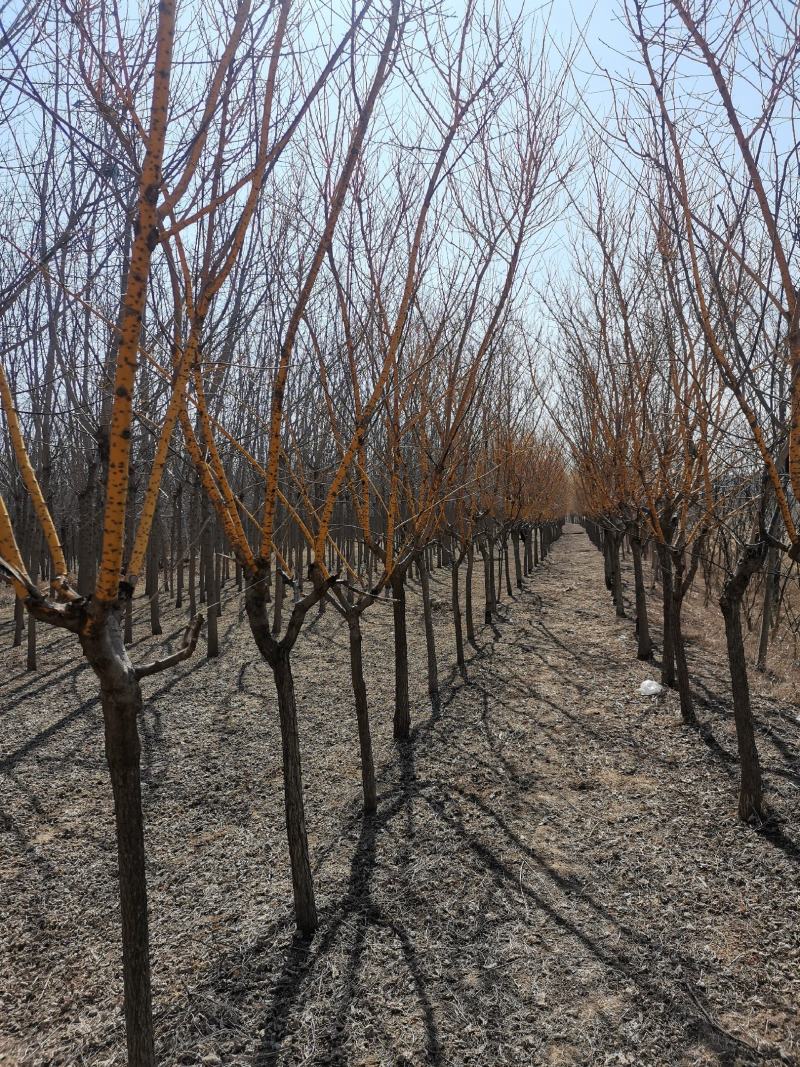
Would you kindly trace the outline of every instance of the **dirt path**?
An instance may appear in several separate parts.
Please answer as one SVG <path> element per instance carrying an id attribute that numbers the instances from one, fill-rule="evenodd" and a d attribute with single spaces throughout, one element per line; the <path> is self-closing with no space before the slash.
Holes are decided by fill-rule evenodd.
<path id="1" fill-rule="evenodd" d="M 365 654 L 379 774 L 379 812 L 370 823 L 359 818 L 357 746 L 346 673 L 346 634 L 329 611 L 301 640 L 298 669 L 310 830 L 322 925 L 310 946 L 292 936 L 282 819 L 279 751 L 271 684 L 232 606 L 222 618 L 223 659 L 185 666 L 152 691 L 144 724 L 154 972 L 161 1064 L 289 1065 L 634 1064 L 638 1065 L 800 1063 L 800 878 L 797 708 L 761 709 L 761 743 L 773 799 L 786 820 L 782 834 L 771 838 L 735 823 L 735 745 L 722 701 L 710 699 L 704 735 L 680 725 L 675 698 L 640 698 L 636 689 L 655 668 L 636 662 L 631 623 L 614 619 L 602 580 L 601 559 L 578 527 L 571 527 L 514 602 L 504 600 L 496 627 L 482 630 L 464 680 L 446 671 L 452 642 L 446 576 L 438 575 L 436 623 L 444 684 L 441 713 L 431 718 L 425 698 L 423 637 L 417 595 L 410 599 L 415 737 L 405 746 L 391 743 L 390 612 L 378 605 L 365 630 Z M 0 844 L 5 872 L 0 905 L 0 1064 L 122 1064 L 112 828 L 93 679 L 84 668 L 64 668 L 65 638 L 50 638 L 37 676 L 20 675 L 18 653 L 1 652 L 4 715 L 0 757 Z"/>

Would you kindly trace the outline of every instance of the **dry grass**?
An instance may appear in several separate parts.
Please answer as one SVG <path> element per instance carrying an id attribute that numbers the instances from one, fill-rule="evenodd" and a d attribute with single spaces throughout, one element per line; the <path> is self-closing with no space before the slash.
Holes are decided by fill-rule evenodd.
<path id="1" fill-rule="evenodd" d="M 703 730 L 682 727 L 675 697 L 641 699 L 636 688 L 654 667 L 637 662 L 631 624 L 612 617 L 598 556 L 580 531 L 571 531 L 470 653 L 467 682 L 446 668 L 453 654 L 449 612 L 435 612 L 442 676 L 442 710 L 433 716 L 427 700 L 419 596 L 409 599 L 414 741 L 400 746 L 391 741 L 391 618 L 382 604 L 365 621 L 365 655 L 379 778 L 379 811 L 372 821 L 361 820 L 356 731 L 348 685 L 346 633 L 330 610 L 303 635 L 296 656 L 309 827 L 322 923 L 310 945 L 294 938 L 283 824 L 279 736 L 272 682 L 231 602 L 221 620 L 223 655 L 148 681 L 142 726 L 156 1016 L 160 1064 L 289 1065 L 634 1064 L 639 1065 L 797 1063 L 800 1028 L 800 811 L 800 725 L 797 706 L 776 699 L 771 678 L 756 682 L 759 741 L 772 802 L 784 820 L 781 832 L 761 833 L 735 822 L 735 747 L 722 663 L 708 619 L 691 603 L 688 624 Z M 4 868 L 0 914 L 0 1063 L 29 1066 L 124 1064 L 112 816 L 95 682 L 66 635 L 44 634 L 39 672 L 27 675 L 20 651 L 1 653 L 3 716 L 0 839 Z M 141 636 L 136 659 L 162 646 Z M 171 614 L 165 627 L 177 638 L 182 620 Z M 447 601 L 447 578 L 439 575 L 438 600 Z"/>

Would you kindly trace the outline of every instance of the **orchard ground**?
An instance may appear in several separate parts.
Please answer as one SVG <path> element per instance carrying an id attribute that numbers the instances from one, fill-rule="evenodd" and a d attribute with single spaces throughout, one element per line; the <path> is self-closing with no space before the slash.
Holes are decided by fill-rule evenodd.
<path id="1" fill-rule="evenodd" d="M 616 619 L 602 580 L 602 560 L 579 527 L 568 525 L 551 555 L 470 647 L 466 678 L 448 668 L 454 657 L 447 571 L 432 575 L 443 700 L 435 716 L 428 701 L 419 588 L 409 594 L 413 739 L 400 745 L 391 740 L 393 680 L 390 606 L 379 602 L 364 617 L 364 652 L 379 789 L 377 816 L 363 820 L 346 629 L 331 609 L 305 628 L 295 654 L 308 823 L 321 926 L 311 943 L 295 937 L 284 823 L 279 730 L 271 674 L 258 656 L 230 584 L 220 625 L 222 656 L 211 662 L 202 656 L 143 683 L 147 704 L 141 723 L 155 1007 L 159 1064 L 287 1065 L 548 1064 L 725 1065 L 800 1063 L 800 718 L 797 665 L 773 648 L 777 672 L 752 678 L 757 736 L 773 818 L 759 830 L 736 822 L 736 748 L 718 614 L 694 594 L 687 604 L 686 629 L 700 728 L 681 725 L 676 694 L 642 698 L 637 689 L 658 667 L 636 661 L 632 622 Z M 114 828 L 96 681 L 72 636 L 40 628 L 40 670 L 24 672 L 24 649 L 10 650 L 10 606 L 5 600 L 0 653 L 0 856 L 0 1064 L 26 1067 L 125 1063 Z M 146 660 L 178 639 L 185 617 L 164 612 L 166 638 L 146 638 L 147 606 L 140 601 L 134 660 Z M 476 621 L 482 617 L 482 589 L 475 580 Z M 657 638 L 658 594 L 649 604 Z"/>

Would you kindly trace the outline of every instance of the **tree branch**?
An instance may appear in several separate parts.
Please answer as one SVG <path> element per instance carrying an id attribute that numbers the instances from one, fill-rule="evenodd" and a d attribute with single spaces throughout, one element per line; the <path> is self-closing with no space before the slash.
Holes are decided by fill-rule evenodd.
<path id="1" fill-rule="evenodd" d="M 202 615 L 198 614 L 191 620 L 184 633 L 181 647 L 175 652 L 161 659 L 134 667 L 136 680 L 150 675 L 161 672 L 191 657 L 195 650 L 200 632 L 204 619 Z"/>

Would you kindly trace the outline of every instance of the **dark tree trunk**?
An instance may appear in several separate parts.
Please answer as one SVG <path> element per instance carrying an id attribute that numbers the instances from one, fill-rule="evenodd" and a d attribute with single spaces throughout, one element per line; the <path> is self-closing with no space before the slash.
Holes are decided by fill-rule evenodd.
<path id="1" fill-rule="evenodd" d="M 18 647 L 22 644 L 22 639 L 25 628 L 25 608 L 22 600 L 16 597 L 14 609 L 14 628 L 13 647 Z"/>
<path id="2" fill-rule="evenodd" d="M 217 551 L 215 546 L 214 551 L 214 610 L 217 617 L 222 617 L 222 589 L 224 582 L 223 555 L 221 551 Z"/>
<path id="3" fill-rule="evenodd" d="M 177 569 L 175 608 L 180 609 L 183 603 L 184 581 L 184 557 L 183 534 L 183 486 L 179 485 L 176 492 L 175 501 L 176 512 L 175 521 Z"/>
<path id="4" fill-rule="evenodd" d="M 196 551 L 193 545 L 190 550 L 189 560 L 188 575 L 189 612 L 191 617 L 195 616 L 197 612 L 196 583 Z"/>
<path id="5" fill-rule="evenodd" d="M 26 671 L 35 671 L 37 668 L 37 633 L 36 620 L 33 616 L 29 615 L 28 619 L 27 632 L 26 667 Z"/>
<path id="6" fill-rule="evenodd" d="M 299 929 L 305 936 L 311 936 L 317 928 L 317 917 L 305 821 L 303 785 L 294 686 L 290 663 L 290 648 L 275 641 L 270 632 L 267 604 L 267 570 L 259 570 L 248 583 L 246 593 L 246 606 L 250 628 L 259 651 L 271 667 L 277 695 L 282 743 L 283 771 L 287 837 L 291 867 L 296 922 Z"/>
<path id="7" fill-rule="evenodd" d="M 428 683 L 428 690 L 434 715 L 438 713 L 440 709 L 438 674 L 430 594 L 430 587 L 428 561 L 424 552 L 419 558 L 420 576 L 426 644 Z"/>
<path id="8" fill-rule="evenodd" d="M 360 623 L 360 612 L 350 611 L 347 616 L 349 635 L 351 678 L 354 695 L 359 739 L 363 796 L 365 813 L 370 814 L 376 811 L 377 807 L 376 785 L 366 687 L 363 673 L 362 638 Z"/>
<path id="9" fill-rule="evenodd" d="M 124 603 L 124 640 L 126 645 L 129 646 L 133 643 L 133 602 L 132 598 L 127 598 Z"/>
<path id="10" fill-rule="evenodd" d="M 608 535 L 610 564 L 611 591 L 617 617 L 625 618 L 625 611 L 622 587 L 620 553 L 622 538 L 620 534 L 615 532 Z"/>
<path id="11" fill-rule="evenodd" d="M 467 552 L 467 564 L 465 580 L 465 603 L 466 631 L 467 639 L 473 646 L 475 643 L 475 638 L 473 608 L 472 590 L 474 562 L 474 544 L 470 542 Z"/>
<path id="12" fill-rule="evenodd" d="M 493 599 L 496 608 L 502 598 L 503 578 L 503 542 L 501 538 L 497 545 L 498 550 L 497 555 L 497 566 L 496 571 L 492 567 Z M 492 545 L 492 553 L 494 550 L 494 545 Z"/>
<path id="13" fill-rule="evenodd" d="M 741 602 L 751 577 L 761 566 L 766 555 L 763 544 L 746 548 L 732 576 L 726 581 L 719 601 L 725 623 L 726 639 L 731 680 L 738 751 L 740 760 L 740 786 L 738 806 L 738 817 L 745 822 L 754 817 L 760 819 L 764 817 L 763 787 L 755 738 L 746 661 L 741 626 Z"/>
<path id="14" fill-rule="evenodd" d="M 77 590 L 81 596 L 89 596 L 94 591 L 97 570 L 96 527 L 96 498 L 97 494 L 96 479 L 96 464 L 89 464 L 86 485 L 78 494 L 78 541 Z"/>
<path id="15" fill-rule="evenodd" d="M 663 644 L 661 674 L 661 683 L 673 689 L 676 683 L 675 670 L 674 643 L 673 645 L 674 628 L 671 621 L 673 596 L 672 595 L 673 578 L 669 547 L 659 544 L 657 549 L 662 583 L 663 627 Z"/>
<path id="16" fill-rule="evenodd" d="M 670 620 L 672 627 L 672 639 L 682 720 L 689 725 L 696 722 L 693 705 L 685 646 L 682 631 L 682 607 L 684 596 L 683 588 L 685 564 L 683 551 L 672 552 L 672 601 L 670 615 Z"/>
<path id="17" fill-rule="evenodd" d="M 613 594 L 613 582 L 611 552 L 611 540 L 609 532 L 604 530 L 602 544 L 604 564 L 604 581 L 606 589 Z"/>
<path id="18" fill-rule="evenodd" d="M 275 637 L 280 634 L 282 625 L 282 613 L 285 585 L 282 573 L 278 570 L 275 576 L 275 590 L 273 610 L 273 615 L 272 633 Z"/>
<path id="19" fill-rule="evenodd" d="M 158 567 L 159 553 L 159 542 L 158 519 L 156 518 L 152 528 L 146 556 L 146 569 L 145 592 L 149 599 L 151 631 L 153 635 L 161 635 L 163 631 L 160 622 L 159 599 Z"/>
<path id="20" fill-rule="evenodd" d="M 485 603 L 484 616 L 484 620 L 487 625 L 492 622 L 493 614 L 496 608 L 496 603 L 494 595 L 494 574 L 492 545 L 490 541 L 481 543 L 480 550 L 483 559 L 484 567 L 484 599 Z"/>
<path id="21" fill-rule="evenodd" d="M 294 686 L 288 650 L 280 649 L 273 670 L 278 700 L 282 740 L 284 787 L 287 833 L 291 865 L 296 922 L 299 929 L 306 937 L 314 934 L 318 924 L 305 821 L 303 788 Z"/>
<path id="22" fill-rule="evenodd" d="M 150 973 L 146 876 L 140 778 L 140 746 L 138 720 L 141 710 L 141 690 L 124 646 L 119 608 L 113 608 L 104 623 L 80 635 L 82 647 L 100 681 L 105 731 L 105 748 L 114 798 L 119 875 L 125 1010 L 128 1059 L 129 1067 L 155 1067 Z"/>
<path id="23" fill-rule="evenodd" d="M 522 565 L 520 555 L 520 539 L 518 530 L 513 530 L 511 536 L 513 548 L 514 566 L 516 587 L 521 590 L 523 585 L 522 576 Z"/>
<path id="24" fill-rule="evenodd" d="M 462 619 L 459 594 L 459 568 L 460 564 L 458 558 L 453 554 L 450 565 L 451 573 L 451 604 L 454 622 L 456 653 L 456 660 L 458 668 L 463 668 L 465 664 Z"/>
<path id="25" fill-rule="evenodd" d="M 219 655 L 218 616 L 216 605 L 219 598 L 219 591 L 216 584 L 215 556 L 213 534 L 213 526 L 212 522 L 207 522 L 204 530 L 202 563 L 205 573 L 205 590 L 208 607 L 207 618 L 207 658 L 214 658 Z"/>
<path id="26" fill-rule="evenodd" d="M 758 654 L 756 669 L 762 672 L 766 670 L 770 628 L 780 589 L 780 558 L 776 547 L 772 544 L 767 552 L 766 561 L 766 569 Z"/>
<path id="27" fill-rule="evenodd" d="M 636 609 L 636 632 L 638 641 L 637 658 L 641 660 L 649 660 L 652 655 L 652 642 L 650 636 L 646 592 L 644 583 L 642 563 L 641 542 L 637 537 L 631 536 L 631 552 L 633 561 Z"/>
<path id="28" fill-rule="evenodd" d="M 395 702 L 393 735 L 396 740 L 406 740 L 410 733 L 410 709 L 408 683 L 408 657 L 406 621 L 405 574 L 395 570 L 391 578 L 391 587 L 393 599 L 394 638 L 395 658 Z"/>

